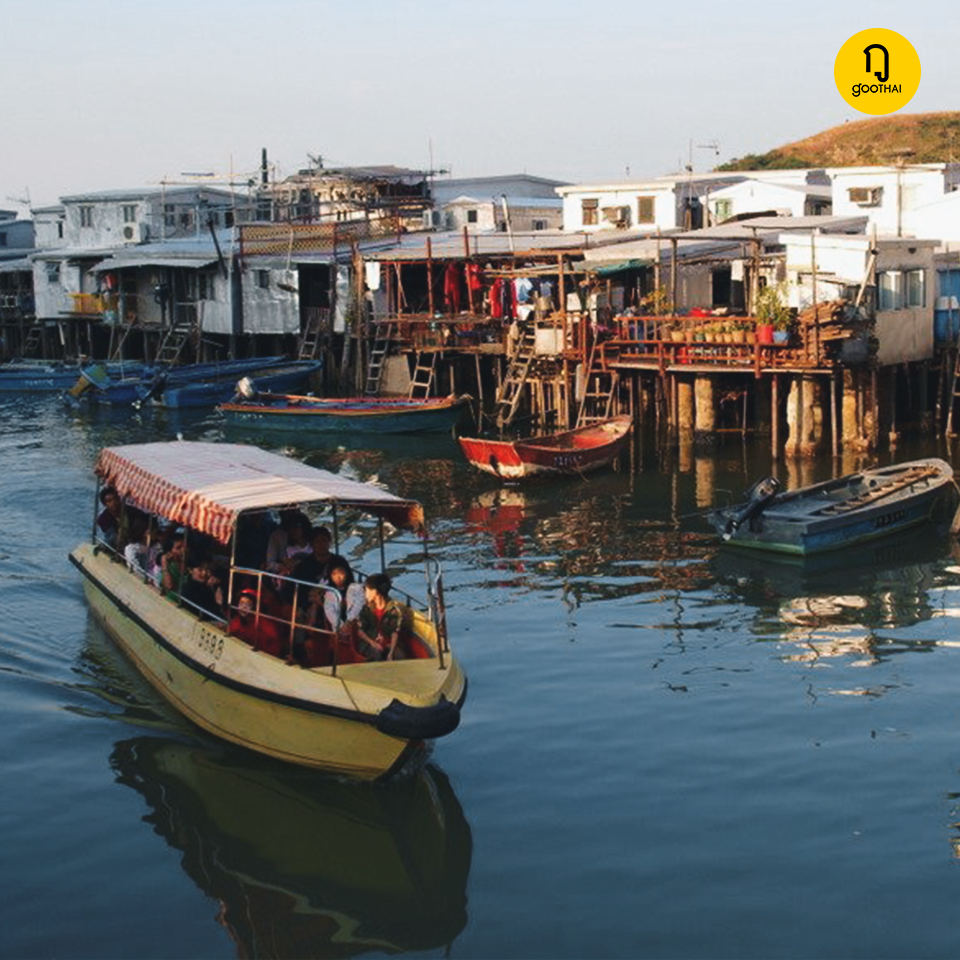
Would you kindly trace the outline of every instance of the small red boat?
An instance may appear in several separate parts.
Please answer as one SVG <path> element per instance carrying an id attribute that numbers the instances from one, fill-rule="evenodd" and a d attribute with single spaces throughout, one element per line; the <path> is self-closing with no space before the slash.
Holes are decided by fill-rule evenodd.
<path id="1" fill-rule="evenodd" d="M 505 480 L 516 480 L 539 476 L 562 475 L 577 475 L 609 465 L 625 446 L 632 423 L 631 416 L 618 416 L 560 433 L 510 441 L 500 441 L 477 438 L 459 438 L 460 445 L 467 459 L 476 467 Z"/>

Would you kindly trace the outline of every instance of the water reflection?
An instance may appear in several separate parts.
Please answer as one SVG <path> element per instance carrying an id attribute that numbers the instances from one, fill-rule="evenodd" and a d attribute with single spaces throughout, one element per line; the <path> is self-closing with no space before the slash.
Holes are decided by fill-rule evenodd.
<path id="1" fill-rule="evenodd" d="M 902 537 L 856 550 L 846 550 L 804 560 L 782 559 L 774 555 L 726 549 L 717 552 L 713 566 L 719 587 L 732 591 L 742 601 L 756 608 L 755 627 L 759 637 L 789 642 L 791 648 L 783 660 L 815 663 L 830 658 L 845 657 L 850 667 L 870 667 L 898 653 L 934 648 L 936 641 L 907 640 L 883 634 L 929 620 L 939 613 L 930 600 L 932 591 L 955 580 L 946 565 L 958 550 L 956 541 L 940 528 L 928 527 Z M 859 688 L 833 692 L 846 694 L 877 695 L 883 689 Z"/>
<path id="2" fill-rule="evenodd" d="M 204 893 L 220 902 L 218 919 L 235 943 L 238 957 L 340 958 L 368 952 L 420 951 L 450 946 L 467 923 L 466 886 L 472 855 L 472 833 L 446 775 L 430 764 L 385 785 L 356 784 L 277 765 L 232 749 L 185 743 L 169 738 L 144 736 L 118 742 L 110 759 L 118 781 L 139 791 L 152 811 L 146 819 L 171 846 L 183 852 L 183 869 Z"/>

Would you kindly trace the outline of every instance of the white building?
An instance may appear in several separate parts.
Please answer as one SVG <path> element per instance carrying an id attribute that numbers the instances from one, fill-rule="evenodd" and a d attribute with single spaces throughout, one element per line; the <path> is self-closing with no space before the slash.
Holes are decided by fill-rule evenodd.
<path id="1" fill-rule="evenodd" d="M 759 216 L 782 216 L 797 217 L 830 215 L 832 202 L 832 188 L 827 184 L 778 182 L 751 177 L 743 181 L 710 192 L 708 204 L 711 223 L 723 223 L 732 219 L 738 220 Z"/>
<path id="2" fill-rule="evenodd" d="M 570 185 L 556 190 L 563 200 L 563 230 L 592 232 L 615 227 L 652 232 L 680 229 L 699 229 L 739 215 L 767 213 L 785 208 L 799 216 L 830 212 L 822 207 L 829 198 L 824 190 L 815 188 L 828 186 L 828 180 L 823 170 L 786 170 L 738 172 L 686 173 L 662 177 L 652 180 Z M 742 184 L 739 192 L 727 195 L 721 192 Z M 719 215 L 716 201 L 719 194 L 720 198 Z"/>
<path id="3" fill-rule="evenodd" d="M 918 229 L 923 231 L 920 235 L 933 238 L 934 220 L 930 219 L 930 227 L 924 227 L 922 211 L 935 207 L 947 195 L 960 188 L 960 163 L 938 163 L 895 166 L 881 166 L 834 168 L 828 170 L 833 186 L 833 214 L 843 216 L 859 213 L 868 215 L 868 231 L 874 228 L 879 236 L 901 236 Z M 956 234 L 956 227 L 949 231 Z"/>
<path id="4" fill-rule="evenodd" d="M 876 309 L 875 334 L 879 344 L 876 360 L 880 366 L 932 358 L 934 349 L 935 253 L 937 241 L 896 238 L 877 239 L 875 248 L 871 237 L 786 233 L 779 238 L 786 251 L 786 275 L 791 305 L 801 311 L 812 304 L 846 296 L 853 300 L 861 284 L 875 281 Z"/>
<path id="5" fill-rule="evenodd" d="M 442 230 L 461 230 L 465 227 L 472 231 L 507 231 L 508 227 L 513 231 L 524 232 L 558 229 L 562 226 L 562 204 L 555 192 L 564 182 L 525 174 L 486 177 L 437 179 L 430 185 L 435 208 L 425 214 L 424 227 Z"/>

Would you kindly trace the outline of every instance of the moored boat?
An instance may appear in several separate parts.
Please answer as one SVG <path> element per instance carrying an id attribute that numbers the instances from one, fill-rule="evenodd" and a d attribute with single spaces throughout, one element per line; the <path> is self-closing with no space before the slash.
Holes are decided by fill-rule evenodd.
<path id="1" fill-rule="evenodd" d="M 781 491 L 779 483 L 773 476 L 759 480 L 747 492 L 741 503 L 711 513 L 712 524 L 724 541 L 739 546 L 789 554 L 806 555 L 857 545 L 913 527 L 930 519 L 939 497 L 953 488 L 953 471 L 949 464 L 937 457 L 866 470 L 786 492 Z"/>
<path id="2" fill-rule="evenodd" d="M 121 377 L 110 377 L 103 365 L 94 365 L 83 370 L 67 397 L 72 400 L 117 406 L 151 404 L 168 406 L 195 405 L 212 405 L 230 394 L 238 376 L 268 376 L 283 366 L 299 371 L 306 370 L 307 376 L 318 368 L 318 362 L 310 360 L 310 366 L 305 368 L 298 364 L 291 365 L 282 355 L 231 360 L 173 365 L 144 366 Z M 274 382 L 287 384 L 304 382 L 305 378 L 285 378 Z"/>
<path id="3" fill-rule="evenodd" d="M 152 403 L 169 408 L 212 406 L 230 398 L 235 394 L 236 372 L 223 371 L 214 376 L 183 383 L 168 383 L 153 395 Z M 320 371 L 322 364 L 317 360 L 287 362 L 282 360 L 254 368 L 246 374 L 256 390 L 292 390 L 305 388 L 311 378 Z"/>
<path id="4" fill-rule="evenodd" d="M 24 360 L 0 364 L 0 393 L 17 393 L 56 392 L 68 389 L 76 384 L 83 371 L 83 367 L 79 364 Z M 111 382 L 127 376 L 139 375 L 145 365 L 138 361 L 118 362 L 98 364 L 104 382 Z"/>
<path id="5" fill-rule="evenodd" d="M 620 416 L 594 422 L 568 431 L 543 436 L 512 440 L 499 440 L 459 437 L 459 442 L 464 455 L 477 468 L 505 480 L 517 480 L 540 476 L 577 475 L 607 467 L 616 459 L 626 444 L 632 423 L 631 416 Z"/>
<path id="6" fill-rule="evenodd" d="M 147 680 L 189 719 L 216 736 L 285 761 L 370 779 L 390 773 L 418 743 L 448 734 L 457 727 L 467 681 L 448 644 L 440 565 L 428 556 L 421 504 L 251 446 L 176 441 L 105 448 L 94 469 L 101 482 L 116 491 L 128 509 L 185 529 L 188 552 L 204 541 L 218 551 L 226 610 L 220 615 L 202 611 L 189 602 L 185 579 L 161 592 L 147 576 L 130 567 L 98 537 L 75 548 L 70 558 L 83 575 L 85 593 L 94 614 Z M 381 537 L 377 566 L 385 566 L 384 528 L 411 532 L 422 538 L 414 548 L 402 541 L 405 570 L 414 551 L 422 554 L 428 588 L 423 601 L 403 592 L 397 646 L 404 658 L 363 659 L 350 644 L 348 635 L 304 615 L 305 599 L 317 591 L 342 599 L 334 588 L 319 581 L 300 581 L 259 565 L 241 566 L 247 536 L 270 511 L 297 508 L 331 528 L 337 546 L 341 517 L 357 551 Z M 252 644 L 241 638 L 239 588 L 253 590 L 255 609 L 245 613 L 248 626 L 256 625 Z M 260 649 L 261 625 L 267 624 L 284 649 Z M 267 603 L 277 583 L 289 589 L 293 598 L 287 605 Z"/>
<path id="7" fill-rule="evenodd" d="M 439 398 L 322 398 L 263 392 L 257 389 L 259 385 L 255 380 L 245 397 L 242 390 L 229 402 L 221 404 L 219 409 L 227 422 L 233 424 L 246 424 L 288 430 L 354 434 L 429 433 L 451 432 L 471 401 L 468 396 L 451 396 Z"/>

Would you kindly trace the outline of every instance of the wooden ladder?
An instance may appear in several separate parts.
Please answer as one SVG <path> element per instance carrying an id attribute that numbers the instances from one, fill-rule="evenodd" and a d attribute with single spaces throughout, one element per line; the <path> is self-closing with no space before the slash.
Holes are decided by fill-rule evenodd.
<path id="1" fill-rule="evenodd" d="M 197 325 L 192 322 L 174 324 L 166 333 L 159 347 L 155 361 L 164 364 L 172 364 L 176 363 L 186 344 L 194 333 Z"/>
<path id="2" fill-rule="evenodd" d="M 298 359 L 303 361 L 316 359 L 322 333 L 328 324 L 330 312 L 328 308 L 314 308 L 310 312 L 301 335 L 298 347 Z"/>
<path id="3" fill-rule="evenodd" d="M 434 350 L 427 353 L 428 360 L 424 360 L 424 354 L 421 350 L 417 352 L 415 367 L 408 395 L 411 399 L 419 397 L 425 398 L 430 396 L 435 375 L 437 359 L 440 351 Z"/>
<path id="4" fill-rule="evenodd" d="M 22 346 L 22 354 L 24 358 L 33 357 L 42 340 L 42 328 L 41 324 L 34 324 L 29 329 L 26 337 Z"/>
<path id="5" fill-rule="evenodd" d="M 586 372 L 583 380 L 582 391 L 576 425 L 577 427 L 608 419 L 612 414 L 614 400 L 619 381 L 617 372 L 606 367 L 603 361 L 603 351 L 598 349 L 598 342 L 595 340 L 592 346 Z"/>
<path id="6" fill-rule="evenodd" d="M 953 370 L 950 379 L 950 384 L 947 402 L 948 405 L 945 432 L 945 436 L 953 436 L 953 416 L 958 394 L 958 377 L 960 377 L 960 349 L 957 349 L 954 360 Z"/>
<path id="7" fill-rule="evenodd" d="M 535 354 L 536 330 L 534 325 L 523 327 L 518 344 L 517 351 L 512 359 L 496 396 L 497 413 L 496 422 L 499 429 L 509 424 L 516 414 Z"/>
<path id="8" fill-rule="evenodd" d="M 367 367 L 366 382 L 364 392 L 367 396 L 379 396 L 384 366 L 394 337 L 394 324 L 390 322 L 381 322 L 377 324 L 377 329 L 371 350 Z"/>

